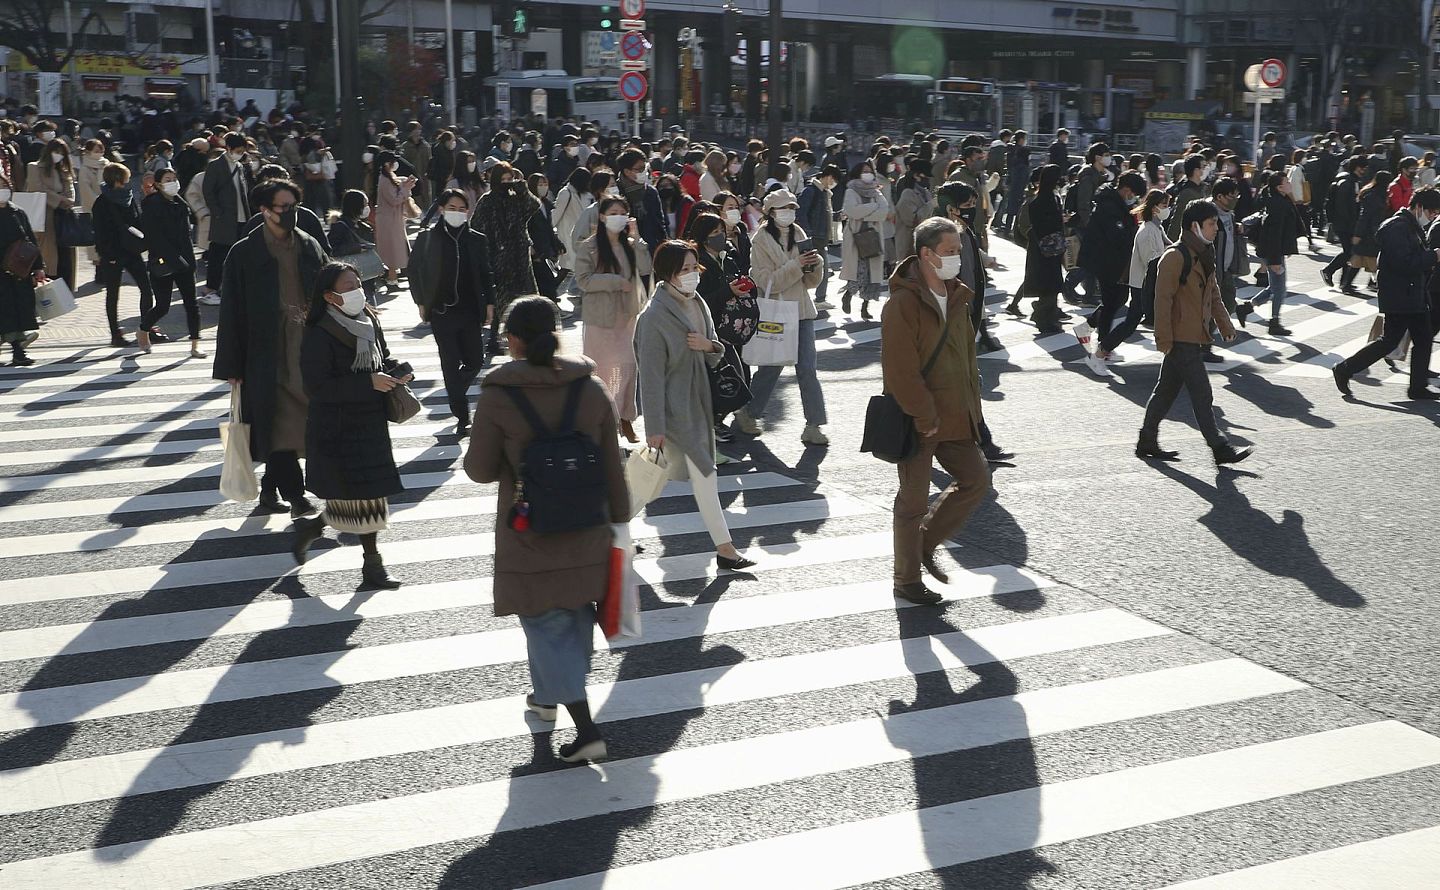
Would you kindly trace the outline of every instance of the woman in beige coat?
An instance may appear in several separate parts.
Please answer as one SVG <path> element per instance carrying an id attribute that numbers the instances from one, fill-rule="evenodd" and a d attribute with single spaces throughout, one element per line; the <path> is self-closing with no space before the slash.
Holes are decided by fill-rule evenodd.
<path id="1" fill-rule="evenodd" d="M 579 388 L 574 427 L 598 444 L 606 478 L 611 523 L 628 522 L 629 498 L 616 435 L 614 408 L 601 383 L 592 374 L 593 366 L 582 357 L 557 357 L 555 305 L 545 297 L 524 297 L 512 303 L 504 324 L 510 361 L 494 369 L 483 382 L 464 465 L 468 477 L 479 483 L 499 482 L 493 594 L 495 615 L 517 615 L 525 636 L 534 692 L 526 697 L 527 708 L 543 720 L 555 721 L 558 704 L 565 706 L 577 729 L 576 739 L 558 749 L 560 758 L 568 762 L 606 759 L 606 744 L 591 715 L 586 689 L 596 616 L 595 604 L 606 596 L 613 535 L 609 524 L 565 532 L 541 533 L 512 527 L 510 512 L 516 500 L 516 472 L 535 433 L 508 389 L 518 392 L 551 430 L 557 429 L 572 388 Z"/>
<path id="2" fill-rule="evenodd" d="M 595 362 L 597 375 L 606 385 L 615 403 L 621 432 L 632 444 L 639 441 L 632 424 L 638 413 L 636 398 L 637 361 L 634 343 L 638 316 L 643 308 L 641 276 L 651 275 L 651 258 L 644 242 L 639 238 L 637 223 L 629 214 L 628 204 L 623 198 L 611 197 L 598 201 L 599 219 L 598 232 L 578 243 L 575 278 L 582 297 L 583 347 L 585 355 Z"/>
<path id="3" fill-rule="evenodd" d="M 67 144 L 62 139 L 54 139 L 44 145 L 40 160 L 27 164 L 26 186 L 28 190 L 44 192 L 46 199 L 46 224 L 43 232 L 36 232 L 45 267 L 56 278 L 62 278 L 73 292 L 75 285 L 76 252 L 74 248 L 61 248 L 57 236 L 57 211 L 76 208 L 76 181 Z"/>
<path id="4" fill-rule="evenodd" d="M 843 203 L 844 224 L 842 228 L 842 268 L 839 277 L 846 282 L 842 303 L 842 312 L 851 312 L 852 296 L 858 291 L 862 301 L 861 318 L 872 321 L 868 308 L 870 300 L 878 300 L 885 283 L 883 251 L 868 259 L 860 259 L 855 237 L 861 230 L 872 229 L 881 233 L 883 245 L 883 225 L 893 217 L 888 197 L 889 181 L 876 178 L 874 165 L 869 161 L 863 161 L 852 168 Z"/>
<path id="5" fill-rule="evenodd" d="M 809 238 L 795 222 L 797 200 L 784 188 L 768 193 L 763 204 L 765 221 L 752 236 L 749 273 L 759 292 L 770 299 L 799 302 L 798 352 L 795 373 L 799 385 L 805 425 L 800 441 L 808 445 L 826 446 L 830 441 L 820 428 L 827 423 L 825 403 L 817 374 L 815 331 L 816 308 L 809 291 L 819 285 L 823 272 L 819 264 L 824 261 L 815 250 L 801 251 L 799 244 Z M 781 366 L 763 366 L 754 373 L 751 384 L 752 402 L 736 414 L 736 426 L 743 434 L 760 435 L 760 422 L 780 375 Z"/>

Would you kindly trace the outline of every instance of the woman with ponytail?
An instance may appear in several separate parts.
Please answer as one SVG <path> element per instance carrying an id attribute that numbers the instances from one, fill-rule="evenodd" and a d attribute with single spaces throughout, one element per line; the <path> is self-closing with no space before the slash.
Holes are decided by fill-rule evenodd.
<path id="1" fill-rule="evenodd" d="M 512 520 L 518 468 L 535 433 L 511 390 L 517 390 L 549 430 L 558 432 L 572 389 L 579 385 L 573 428 L 598 445 L 605 471 L 611 523 L 629 522 L 629 499 L 618 445 L 615 409 L 591 362 L 583 357 L 557 356 L 557 306 L 547 298 L 529 295 L 512 302 L 503 325 L 511 361 L 495 368 L 483 381 L 464 465 L 468 477 L 479 483 L 499 482 L 493 592 L 495 615 L 517 615 L 525 635 L 533 690 L 527 697 L 527 708 L 542 720 L 555 721 L 558 705 L 564 705 L 576 727 L 576 739 L 558 749 L 560 758 L 568 762 L 606 759 L 606 744 L 591 715 L 586 692 L 596 614 L 595 606 L 607 590 L 612 544 L 612 528 L 604 524 L 572 531 L 540 533 Z"/>

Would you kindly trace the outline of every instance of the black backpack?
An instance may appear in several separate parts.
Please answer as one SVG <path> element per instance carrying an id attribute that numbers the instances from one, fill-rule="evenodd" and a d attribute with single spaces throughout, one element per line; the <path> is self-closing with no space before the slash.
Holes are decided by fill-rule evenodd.
<path id="1" fill-rule="evenodd" d="M 559 429 L 553 433 L 546 427 L 526 395 L 516 387 L 502 387 L 531 426 L 534 436 L 524 449 L 516 482 L 515 503 L 511 510 L 510 525 L 514 530 L 550 533 L 582 530 L 609 523 L 609 491 L 600 448 L 591 437 L 574 428 L 579 399 L 588 378 L 579 378 L 570 385 Z"/>

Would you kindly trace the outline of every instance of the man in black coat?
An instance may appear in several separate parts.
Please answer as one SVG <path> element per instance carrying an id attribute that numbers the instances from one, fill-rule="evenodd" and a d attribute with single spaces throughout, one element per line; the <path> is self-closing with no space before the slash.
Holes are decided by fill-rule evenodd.
<path id="1" fill-rule="evenodd" d="M 1147 184 L 1143 175 L 1133 171 L 1122 175 L 1114 185 L 1102 185 L 1096 192 L 1081 245 L 1078 263 L 1098 283 L 1102 305 L 1092 314 L 1090 321 L 1097 343 L 1109 333 L 1119 309 L 1125 305 L 1129 294 L 1128 278 L 1131 254 L 1138 225 L 1132 210 L 1146 190 Z M 1099 376 L 1112 376 L 1105 367 L 1103 353 L 1098 349 L 1086 361 Z"/>
<path id="2" fill-rule="evenodd" d="M 456 435 L 466 436 L 471 422 L 469 388 L 485 365 L 485 324 L 495 325 L 495 298 L 487 237 L 468 224 L 468 199 L 463 191 L 449 188 L 437 197 L 442 219 L 417 235 L 409 269 L 412 298 L 416 301 L 423 319 L 429 320 L 439 353 L 449 406 L 457 422 Z"/>
<path id="3" fill-rule="evenodd" d="M 1054 139 L 1049 147 L 1049 162 L 1068 169 L 1070 165 L 1070 158 L 1069 133 L 1068 129 L 1062 127 L 1057 130 Z"/>
<path id="4" fill-rule="evenodd" d="M 1334 286 L 1333 276 L 1335 271 L 1343 269 L 1341 277 L 1341 291 L 1351 295 L 1360 295 L 1352 284 L 1359 270 L 1348 265 L 1353 249 L 1352 241 L 1359 215 L 1358 193 L 1366 178 L 1367 160 L 1361 155 L 1348 159 L 1345 163 L 1345 172 L 1333 182 L 1326 196 L 1326 213 L 1333 231 L 1339 242 L 1340 252 L 1321 270 L 1321 276 L 1327 286 Z"/>
<path id="5" fill-rule="evenodd" d="M 218 291 L 224 279 L 224 265 L 231 246 L 241 239 L 243 226 L 250 216 L 249 194 L 253 185 L 251 174 L 245 163 L 246 139 L 239 133 L 228 133 L 225 137 L 226 153 L 206 166 L 202 190 L 210 216 L 209 243 L 206 255 L 207 273 L 207 287 L 212 291 Z"/>
<path id="6" fill-rule="evenodd" d="M 1351 396 L 1350 379 L 1396 348 L 1406 333 L 1410 334 L 1412 350 L 1408 399 L 1432 401 L 1440 399 L 1440 394 L 1428 388 L 1430 355 L 1433 338 L 1430 297 L 1427 281 L 1440 261 L 1440 247 L 1432 247 L 1425 232 L 1440 216 L 1440 192 L 1428 186 L 1415 192 L 1408 207 L 1398 211 L 1381 225 L 1375 237 L 1380 246 L 1377 275 L 1379 307 L 1385 318 L 1382 337 L 1368 344 L 1353 356 L 1340 362 L 1333 370 L 1336 386 L 1344 396 Z"/>
<path id="7" fill-rule="evenodd" d="M 299 353 L 308 306 L 319 273 L 327 258 L 316 241 L 296 228 L 296 208 L 302 198 L 298 187 L 289 181 L 275 180 L 257 188 L 254 197 L 264 216 L 264 226 L 234 243 L 226 263 L 212 377 L 241 387 L 243 421 L 251 425 L 251 457 L 266 464 L 259 501 L 262 511 L 288 512 L 297 519 L 315 509 L 304 496 L 305 484 L 297 456 L 303 447 L 305 407 L 302 381 L 298 379 Z"/>

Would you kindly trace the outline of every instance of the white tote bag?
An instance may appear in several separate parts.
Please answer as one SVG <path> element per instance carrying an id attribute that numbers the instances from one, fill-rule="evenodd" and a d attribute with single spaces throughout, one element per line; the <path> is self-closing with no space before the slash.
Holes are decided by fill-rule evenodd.
<path id="1" fill-rule="evenodd" d="M 625 465 L 626 482 L 630 497 L 630 518 L 637 516 L 648 503 L 659 497 L 670 477 L 668 461 L 663 452 L 648 446 L 630 453 Z"/>
<path id="2" fill-rule="evenodd" d="M 38 317 L 48 321 L 62 316 L 75 309 L 76 305 L 74 297 L 68 286 L 63 279 L 52 279 L 35 288 L 35 304 Z"/>
<path id="3" fill-rule="evenodd" d="M 25 213 L 33 231 L 37 233 L 46 231 L 47 227 L 46 223 L 48 214 L 47 209 L 46 196 L 45 192 L 14 192 L 11 198 L 11 204 Z"/>
<path id="4" fill-rule="evenodd" d="M 230 420 L 220 423 L 220 435 L 223 452 L 223 461 L 219 489 L 221 494 L 231 501 L 243 503 L 255 500 L 258 495 L 258 485 L 250 450 L 250 425 L 242 422 L 241 395 L 241 384 L 232 386 L 230 413 Z"/>
<path id="5" fill-rule="evenodd" d="M 759 318 L 757 329 L 751 340 L 745 344 L 743 352 L 744 360 L 752 366 L 787 366 L 796 364 L 798 354 L 799 318 L 800 304 L 796 301 L 770 299 L 771 288 L 767 287 L 766 296 L 758 300 Z"/>

